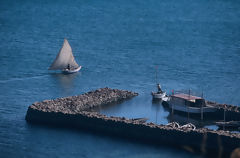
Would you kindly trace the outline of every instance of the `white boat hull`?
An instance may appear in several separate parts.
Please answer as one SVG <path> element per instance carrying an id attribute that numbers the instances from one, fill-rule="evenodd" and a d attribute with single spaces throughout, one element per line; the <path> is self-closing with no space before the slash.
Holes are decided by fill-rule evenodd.
<path id="1" fill-rule="evenodd" d="M 65 69 L 67 70 L 62 70 L 63 73 L 68 74 L 76 73 L 76 72 L 80 71 L 81 67 L 80 65 L 77 69 L 71 70 Z"/>
<path id="2" fill-rule="evenodd" d="M 166 92 L 160 93 L 156 93 L 152 92 L 152 95 L 153 99 L 161 99 L 165 97 L 166 97 Z"/>
<path id="3" fill-rule="evenodd" d="M 173 104 L 175 105 L 171 104 L 169 104 L 169 107 L 174 110 L 182 112 L 191 113 L 199 113 L 199 115 L 202 111 L 204 113 L 209 112 L 213 112 L 217 111 L 217 109 L 213 107 L 207 107 L 209 106 L 201 108 L 199 107 L 192 107 L 180 105 Z"/>

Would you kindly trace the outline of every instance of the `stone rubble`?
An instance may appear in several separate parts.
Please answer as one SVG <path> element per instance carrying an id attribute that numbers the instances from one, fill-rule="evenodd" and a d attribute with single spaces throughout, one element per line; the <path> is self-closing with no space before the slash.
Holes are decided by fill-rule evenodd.
<path id="1" fill-rule="evenodd" d="M 131 98 L 138 95 L 138 94 L 133 92 L 114 89 L 112 89 L 105 87 L 107 88 L 102 88 L 95 91 L 91 91 L 87 93 L 81 95 L 62 98 L 60 98 L 52 100 L 45 100 L 41 102 L 36 102 L 31 105 L 30 108 L 46 112 L 61 112 L 67 114 L 76 114 L 85 110 L 88 110 L 101 105 L 105 105 L 110 103 L 122 101 L 122 100 Z"/>

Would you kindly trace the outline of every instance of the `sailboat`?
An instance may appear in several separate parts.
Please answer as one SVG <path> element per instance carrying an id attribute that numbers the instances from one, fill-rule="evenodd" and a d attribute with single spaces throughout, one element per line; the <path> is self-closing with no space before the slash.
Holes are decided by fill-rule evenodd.
<path id="1" fill-rule="evenodd" d="M 74 58 L 72 51 L 72 49 L 67 39 L 64 39 L 64 41 L 63 45 L 55 59 L 49 68 L 49 70 L 62 70 L 63 73 L 68 73 L 66 74 L 78 72 L 81 68 L 82 67 L 78 65 Z"/>

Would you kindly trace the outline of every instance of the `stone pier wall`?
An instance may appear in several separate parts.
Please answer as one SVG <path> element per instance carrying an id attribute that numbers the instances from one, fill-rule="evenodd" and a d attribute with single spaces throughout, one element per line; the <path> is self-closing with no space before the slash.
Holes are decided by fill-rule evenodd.
<path id="1" fill-rule="evenodd" d="M 225 117 L 226 121 L 232 121 L 232 120 L 236 121 L 240 121 L 240 107 L 238 106 L 226 104 L 222 104 L 210 101 L 207 101 L 207 103 L 219 109 L 218 110 L 215 114 L 215 115 L 219 116 L 217 117 L 223 119 L 224 113 L 225 110 Z"/>
<path id="2" fill-rule="evenodd" d="M 88 109 L 102 105 L 105 105 L 109 103 L 116 102 L 131 98 L 137 95 L 137 93 L 126 91 L 103 88 L 95 91 L 86 93 L 82 95 L 39 102 L 32 104 L 28 109 L 26 119 L 29 123 L 37 123 L 61 126 L 64 127 L 72 127 L 91 131 L 109 135 L 133 139 L 138 141 L 161 145 L 165 144 L 185 148 L 192 151 L 200 152 L 204 154 L 212 153 L 216 154 L 216 156 L 224 154 L 226 155 L 236 148 L 240 147 L 240 134 L 232 133 L 224 131 L 215 131 L 207 129 L 184 129 L 176 128 L 164 125 L 158 125 L 151 123 L 143 123 L 137 120 L 124 118 L 125 117 L 110 117 L 94 112 L 87 111 Z"/>

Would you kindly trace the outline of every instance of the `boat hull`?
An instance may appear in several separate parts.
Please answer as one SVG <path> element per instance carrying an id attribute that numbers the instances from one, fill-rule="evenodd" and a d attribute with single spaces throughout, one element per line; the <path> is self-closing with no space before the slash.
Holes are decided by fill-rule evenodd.
<path id="1" fill-rule="evenodd" d="M 217 110 L 217 109 L 213 107 L 209 107 L 207 106 L 202 108 L 198 107 L 192 107 L 180 105 L 172 104 L 170 102 L 169 107 L 170 108 L 177 111 L 188 113 L 193 113 L 198 114 L 198 113 L 200 114 L 201 112 L 206 113 L 216 112 Z"/>
<path id="2" fill-rule="evenodd" d="M 65 74 L 70 74 L 75 73 L 79 71 L 80 71 L 81 67 L 80 65 L 79 67 L 73 70 L 63 70 L 61 71 Z"/>
<path id="3" fill-rule="evenodd" d="M 161 99 L 165 97 L 166 97 L 166 92 L 160 93 L 156 93 L 152 92 L 152 95 L 153 99 Z"/>

